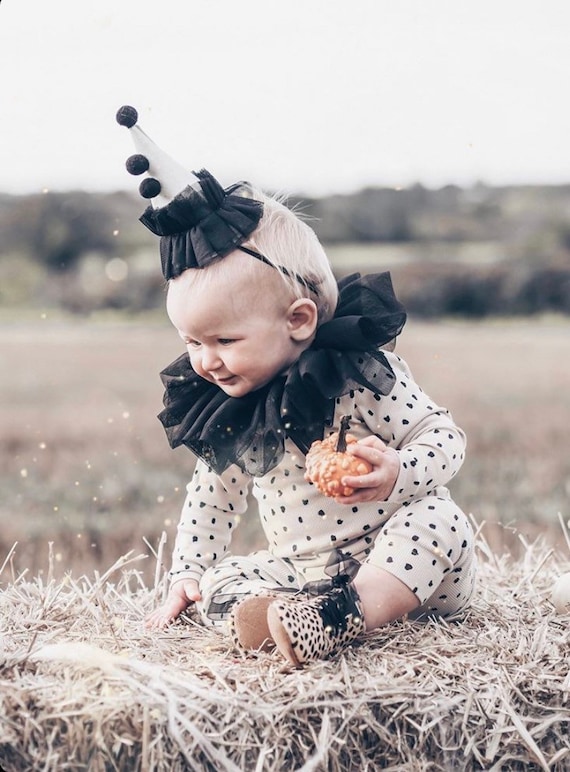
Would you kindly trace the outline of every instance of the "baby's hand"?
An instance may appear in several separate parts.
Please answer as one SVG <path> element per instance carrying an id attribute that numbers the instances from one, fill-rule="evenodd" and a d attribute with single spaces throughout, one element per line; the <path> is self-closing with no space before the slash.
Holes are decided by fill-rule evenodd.
<path id="1" fill-rule="evenodd" d="M 201 599 L 198 582 L 195 580 L 181 580 L 173 585 L 170 589 L 165 603 L 149 615 L 145 621 L 145 627 L 149 630 L 156 630 L 163 629 L 169 625 L 175 619 L 192 603 Z"/>
<path id="2" fill-rule="evenodd" d="M 369 462 L 373 468 L 369 474 L 344 476 L 341 484 L 354 488 L 354 492 L 349 496 L 340 496 L 335 498 L 339 503 L 348 504 L 371 501 L 385 501 L 392 491 L 400 470 L 400 460 L 397 451 L 386 446 L 382 440 L 375 436 L 369 436 L 359 441 L 348 445 L 347 452 Z"/>

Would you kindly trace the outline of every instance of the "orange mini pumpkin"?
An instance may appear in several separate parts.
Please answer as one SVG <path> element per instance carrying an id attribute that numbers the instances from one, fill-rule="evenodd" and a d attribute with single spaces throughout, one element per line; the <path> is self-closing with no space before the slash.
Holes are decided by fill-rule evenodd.
<path id="1" fill-rule="evenodd" d="M 326 496 L 332 497 L 341 496 L 349 496 L 354 492 L 354 488 L 341 484 L 342 477 L 349 475 L 364 475 L 372 471 L 372 466 L 366 461 L 350 454 L 346 453 L 347 446 L 357 441 L 357 438 L 347 432 L 350 420 L 345 415 L 341 420 L 339 432 L 331 434 L 327 439 L 314 441 L 306 457 L 306 464 L 305 479 L 313 484 Z"/>

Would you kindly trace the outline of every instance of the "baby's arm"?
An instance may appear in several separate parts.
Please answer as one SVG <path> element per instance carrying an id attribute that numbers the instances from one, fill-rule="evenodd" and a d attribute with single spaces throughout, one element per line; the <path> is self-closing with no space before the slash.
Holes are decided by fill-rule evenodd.
<path id="1" fill-rule="evenodd" d="M 145 621 L 145 627 L 150 630 L 155 629 L 163 629 L 173 621 L 193 602 L 200 600 L 201 598 L 198 582 L 192 579 L 181 580 L 172 585 L 165 602 L 157 609 L 148 616 Z"/>
<path id="2" fill-rule="evenodd" d="M 413 380 L 406 363 L 394 354 L 387 353 L 386 357 L 392 366 L 396 377 L 394 388 L 387 396 L 379 398 L 364 390 L 359 390 L 355 395 L 354 412 L 360 417 L 371 434 L 348 446 L 347 451 L 370 462 L 374 469 L 367 475 L 345 476 L 342 483 L 355 489 L 351 497 L 338 498 L 339 502 L 347 504 L 377 500 L 402 501 L 411 496 L 422 495 L 440 485 L 446 485 L 459 469 L 463 461 L 465 448 L 465 436 L 453 421 L 447 410 L 436 405 Z"/>
<path id="3" fill-rule="evenodd" d="M 187 487 L 187 496 L 183 506 L 175 543 L 170 574 L 171 586 L 165 603 L 149 615 L 145 622 L 147 629 L 162 629 L 169 624 L 192 603 L 201 599 L 199 584 L 201 575 L 225 554 L 231 538 L 231 533 L 239 515 L 246 509 L 249 478 L 236 467 L 232 467 L 220 476 L 215 475 L 203 462 L 198 461 L 192 480 Z"/>

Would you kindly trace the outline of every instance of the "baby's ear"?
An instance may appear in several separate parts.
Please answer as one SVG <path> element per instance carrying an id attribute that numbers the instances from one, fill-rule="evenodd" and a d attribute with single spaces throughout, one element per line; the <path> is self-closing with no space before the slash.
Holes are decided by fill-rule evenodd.
<path id="1" fill-rule="evenodd" d="M 293 340 L 300 342 L 305 341 L 312 337 L 317 327 L 318 311 L 315 302 L 307 298 L 302 298 L 294 301 L 289 307 L 287 314 L 287 323 L 290 335 Z"/>

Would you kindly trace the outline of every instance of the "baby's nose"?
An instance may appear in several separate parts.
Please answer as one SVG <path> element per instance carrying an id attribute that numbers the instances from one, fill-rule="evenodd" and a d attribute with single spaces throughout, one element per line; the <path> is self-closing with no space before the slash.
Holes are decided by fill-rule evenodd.
<path id="1" fill-rule="evenodd" d="M 217 369 L 222 365 L 222 361 L 215 349 L 205 349 L 202 353 L 202 365 L 204 369 L 209 371 Z"/>

